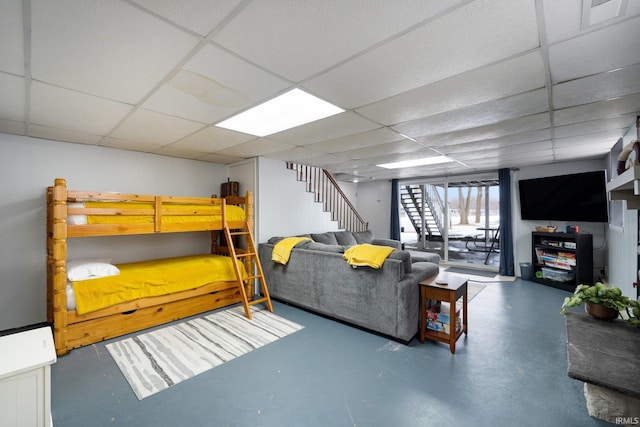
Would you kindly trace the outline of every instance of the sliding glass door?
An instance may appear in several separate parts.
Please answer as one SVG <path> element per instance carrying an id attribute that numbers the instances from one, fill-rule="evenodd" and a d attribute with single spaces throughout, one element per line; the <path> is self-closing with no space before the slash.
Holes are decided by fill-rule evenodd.
<path id="1" fill-rule="evenodd" d="M 444 180 L 413 182 L 407 181 L 399 183 L 401 200 L 400 215 L 402 240 L 408 250 L 438 252 L 445 263 L 456 265 L 476 266 L 485 269 L 497 270 L 499 263 L 499 224 L 500 226 L 498 180 L 497 173 L 479 175 L 455 177 Z"/>

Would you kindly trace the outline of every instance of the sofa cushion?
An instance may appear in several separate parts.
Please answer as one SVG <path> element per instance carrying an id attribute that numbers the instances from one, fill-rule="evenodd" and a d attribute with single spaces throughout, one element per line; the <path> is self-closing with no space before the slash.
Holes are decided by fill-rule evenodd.
<path id="1" fill-rule="evenodd" d="M 267 242 L 267 243 L 275 245 L 276 244 L 285 238 L 281 236 L 273 236 L 275 237 L 271 237 Z"/>
<path id="2" fill-rule="evenodd" d="M 313 240 L 313 241 L 329 245 L 338 245 L 338 242 L 333 232 L 327 232 L 326 233 L 322 233 L 318 234 L 317 233 L 313 233 L 310 235 Z"/>
<path id="3" fill-rule="evenodd" d="M 411 273 L 412 261 L 410 253 L 406 251 L 400 250 L 395 250 L 387 257 L 390 259 L 395 259 L 400 260 L 402 261 L 404 266 L 405 274 Z"/>
<path id="4" fill-rule="evenodd" d="M 429 262 L 417 262 L 412 264 L 412 271 L 411 276 L 413 276 L 417 283 L 420 281 L 438 274 L 439 272 L 439 265 Z"/>
<path id="5" fill-rule="evenodd" d="M 326 252 L 339 253 L 344 253 L 345 249 L 343 245 L 331 245 L 312 241 L 308 241 L 302 243 L 299 247 L 303 249 L 322 251 Z"/>
<path id="6" fill-rule="evenodd" d="M 355 232 L 352 233 L 355 239 L 358 244 L 372 244 L 374 238 L 373 233 L 371 230 L 365 230 L 367 231 Z"/>
<path id="7" fill-rule="evenodd" d="M 417 262 L 429 262 L 437 264 L 439 264 L 441 258 L 438 253 L 420 252 L 422 253 L 412 255 L 412 262 L 416 263 Z"/>
<path id="8" fill-rule="evenodd" d="M 339 245 L 348 246 L 352 246 L 357 244 L 357 242 L 351 231 L 338 231 L 340 232 L 335 232 L 333 233 Z"/>

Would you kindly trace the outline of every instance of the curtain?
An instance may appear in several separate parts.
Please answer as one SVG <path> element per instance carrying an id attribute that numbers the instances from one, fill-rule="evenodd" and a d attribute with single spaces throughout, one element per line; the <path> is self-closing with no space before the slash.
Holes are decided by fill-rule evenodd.
<path id="1" fill-rule="evenodd" d="M 398 179 L 393 179 L 391 182 L 391 202 L 390 225 L 390 238 L 396 240 L 400 241 L 401 239 L 400 223 L 399 212 L 399 188 Z"/>
<path id="2" fill-rule="evenodd" d="M 499 179 L 500 213 L 500 236 L 499 240 L 500 248 L 500 257 L 499 274 L 506 276 L 515 276 L 515 270 L 513 250 L 513 230 L 511 190 L 511 171 L 507 168 L 503 168 L 498 171 Z"/>

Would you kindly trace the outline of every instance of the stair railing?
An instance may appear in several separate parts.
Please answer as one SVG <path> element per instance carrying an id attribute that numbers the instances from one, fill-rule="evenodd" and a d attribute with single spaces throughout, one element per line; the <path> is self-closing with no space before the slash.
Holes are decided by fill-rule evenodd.
<path id="1" fill-rule="evenodd" d="M 425 185 L 427 198 L 425 198 L 427 205 L 428 205 L 437 226 L 440 232 L 441 236 L 444 236 L 444 203 L 437 190 L 436 186 L 429 184 Z"/>
<path id="2" fill-rule="evenodd" d="M 287 162 L 286 164 L 287 168 L 296 172 L 297 181 L 306 182 L 306 191 L 315 194 L 314 198 L 315 202 L 322 203 L 324 212 L 331 212 L 331 219 L 338 222 L 338 228 L 351 231 L 364 231 L 368 229 L 368 223 L 360 215 L 344 193 L 329 171 L 316 167 Z"/>

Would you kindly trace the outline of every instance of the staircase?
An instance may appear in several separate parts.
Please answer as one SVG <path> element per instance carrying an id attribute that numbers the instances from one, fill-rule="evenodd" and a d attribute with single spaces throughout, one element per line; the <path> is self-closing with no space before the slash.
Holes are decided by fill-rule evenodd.
<path id="1" fill-rule="evenodd" d="M 368 223 L 360 215 L 341 189 L 331 174 L 331 173 L 324 169 L 311 166 L 302 165 L 291 162 L 286 162 L 287 169 L 294 170 L 296 173 L 297 180 L 306 183 L 306 191 L 315 194 L 314 198 L 315 202 L 323 204 L 323 210 L 326 212 L 331 212 L 331 219 L 338 222 L 338 228 L 350 231 L 364 231 L 368 229 Z"/>
<path id="2" fill-rule="evenodd" d="M 443 218 L 444 205 L 434 185 L 404 185 L 400 186 L 400 197 L 401 203 L 420 239 L 422 235 L 422 219 L 424 211 L 425 236 L 427 240 L 442 240 L 444 227 Z"/>

